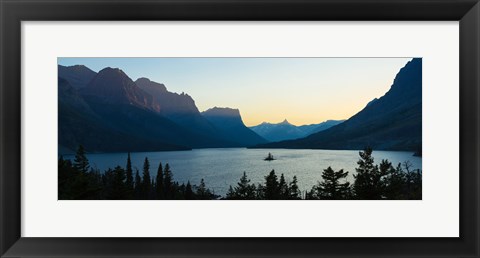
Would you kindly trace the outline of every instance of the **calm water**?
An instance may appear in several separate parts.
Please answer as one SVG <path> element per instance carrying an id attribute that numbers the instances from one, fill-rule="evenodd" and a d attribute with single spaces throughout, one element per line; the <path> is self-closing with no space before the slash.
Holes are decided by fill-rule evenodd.
<path id="1" fill-rule="evenodd" d="M 198 185 L 202 177 L 209 188 L 214 190 L 216 194 L 225 195 L 230 185 L 234 186 L 244 171 L 252 182 L 263 183 L 265 177 L 273 168 L 279 177 L 282 172 L 289 182 L 295 174 L 297 176 L 301 191 L 308 190 L 321 179 L 321 172 L 330 165 L 335 170 L 343 169 L 350 172 L 347 180 L 352 181 L 359 156 L 358 151 L 344 150 L 306 150 L 228 148 L 230 149 L 199 149 L 188 151 L 154 152 L 131 153 L 132 166 L 139 170 L 141 175 L 144 158 L 148 157 L 151 167 L 151 176 L 155 177 L 159 162 L 169 163 L 176 181 L 180 182 L 190 182 Z M 107 153 L 105 154 L 91 154 L 87 155 L 92 167 L 103 171 L 118 165 L 126 167 L 127 153 Z M 419 157 L 414 157 L 412 152 L 373 151 L 376 165 L 383 159 L 387 159 L 395 165 L 408 160 L 413 164 L 413 169 L 421 168 L 423 160 Z M 264 161 L 263 159 L 270 151 L 277 160 L 271 161 Z M 73 160 L 73 156 L 64 156 L 64 158 Z"/>

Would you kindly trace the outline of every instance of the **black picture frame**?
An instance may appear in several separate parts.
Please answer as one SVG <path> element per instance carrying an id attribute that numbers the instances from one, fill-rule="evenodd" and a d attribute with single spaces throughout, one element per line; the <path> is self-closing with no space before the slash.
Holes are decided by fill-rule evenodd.
<path id="1" fill-rule="evenodd" d="M 0 108 L 0 257 L 7 257 L 210 257 L 379 257 L 479 257 L 479 140 L 479 136 L 480 6 L 478 0 L 178 0 L 121 0 L 115 1 L 96 0 L 0 0 L 1 33 L 0 64 Z M 62 21 L 93 20 L 97 21 L 170 20 L 281 20 L 285 21 L 306 20 L 389 21 L 393 20 L 410 21 L 460 21 L 460 196 L 460 238 L 454 238 L 29 238 L 21 237 L 21 36 L 21 21 Z"/>

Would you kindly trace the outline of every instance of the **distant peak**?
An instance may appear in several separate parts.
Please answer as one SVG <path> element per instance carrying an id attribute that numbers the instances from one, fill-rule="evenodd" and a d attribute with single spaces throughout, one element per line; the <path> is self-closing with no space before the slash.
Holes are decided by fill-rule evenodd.
<path id="1" fill-rule="evenodd" d="M 107 67 L 99 71 L 99 73 L 117 73 L 127 75 L 123 72 L 124 71 L 119 68 L 117 68 Z"/>
<path id="2" fill-rule="evenodd" d="M 231 108 L 225 107 L 216 107 L 216 106 L 214 107 L 209 109 L 201 113 L 208 115 L 221 116 L 240 116 L 240 113 L 238 109 Z"/>
<path id="3" fill-rule="evenodd" d="M 145 77 L 141 77 L 137 79 L 136 82 L 151 82 L 151 80 Z"/>
<path id="4" fill-rule="evenodd" d="M 278 124 L 290 124 L 287 119 L 285 119 L 280 123 Z"/>

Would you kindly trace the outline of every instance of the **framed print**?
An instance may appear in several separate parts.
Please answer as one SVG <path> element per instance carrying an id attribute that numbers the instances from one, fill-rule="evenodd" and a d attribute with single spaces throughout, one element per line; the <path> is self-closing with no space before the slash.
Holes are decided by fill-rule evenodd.
<path id="1" fill-rule="evenodd" d="M 1 140 L 0 257 L 118 257 L 216 256 L 417 257 L 479 257 L 478 174 L 479 7 L 478 1 L 287 1 L 102 1 L 1 1 Z"/>

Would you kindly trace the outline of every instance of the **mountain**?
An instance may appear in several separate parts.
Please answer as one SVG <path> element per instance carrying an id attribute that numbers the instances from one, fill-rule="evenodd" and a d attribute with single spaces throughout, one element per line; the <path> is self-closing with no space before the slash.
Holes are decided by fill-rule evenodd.
<path id="1" fill-rule="evenodd" d="M 167 116 L 179 114 L 186 114 L 199 113 L 199 111 L 195 104 L 194 100 L 187 94 L 179 94 L 168 91 L 164 84 L 159 83 L 152 81 L 147 78 L 140 78 L 135 81 L 136 85 L 141 89 L 153 96 L 158 103 L 161 103 L 160 113 Z"/>
<path id="2" fill-rule="evenodd" d="M 121 70 L 117 68 L 113 68 L 107 67 L 98 72 L 87 85 L 86 87 L 81 89 L 82 94 L 85 95 L 97 98 L 106 104 L 126 104 L 158 112 L 160 111 L 160 106 L 158 102 L 156 102 L 152 96 L 141 89 Z"/>
<path id="3" fill-rule="evenodd" d="M 415 58 L 410 61 L 399 71 L 394 80 L 393 84 L 387 93 L 382 97 L 372 101 L 362 110 L 344 122 L 325 130 L 300 139 L 284 141 L 254 146 L 257 148 L 298 148 L 321 149 L 361 149 L 367 146 L 381 150 L 401 150 L 416 151 L 421 149 L 422 143 L 422 59 Z"/>
<path id="4" fill-rule="evenodd" d="M 200 113 L 192 97 L 187 94 L 179 94 L 168 91 L 165 85 L 152 81 L 147 78 L 140 78 L 135 81 L 135 83 L 138 87 L 153 96 L 155 101 L 160 104 L 160 108 L 159 113 L 185 128 L 189 128 L 193 130 L 198 134 L 214 138 L 218 137 L 216 128 L 204 117 Z M 228 144 L 232 144 L 230 140 L 226 140 Z"/>
<path id="5" fill-rule="evenodd" d="M 89 152 L 148 151 L 173 150 L 186 150 L 191 148 L 164 142 L 156 138 L 150 139 L 141 134 L 142 132 L 132 134 L 126 132 L 120 127 L 114 126 L 100 114 L 97 113 L 90 105 L 68 81 L 62 78 L 58 79 L 59 88 L 58 121 L 58 145 L 60 154 L 73 153 L 80 144 L 84 145 Z M 130 123 L 127 119 L 125 122 Z"/>
<path id="6" fill-rule="evenodd" d="M 318 124 L 314 124 L 298 126 L 298 128 L 302 130 L 305 133 L 304 137 L 309 135 L 315 133 L 328 129 L 345 121 L 346 120 L 327 120 Z"/>
<path id="7" fill-rule="evenodd" d="M 76 89 L 84 88 L 93 78 L 97 73 L 93 71 L 87 67 L 83 65 L 66 66 L 58 65 L 58 77 L 62 78 L 68 81 L 70 85 Z"/>
<path id="8" fill-rule="evenodd" d="M 228 139 L 233 139 L 244 146 L 251 146 L 262 143 L 266 143 L 267 141 L 256 133 L 244 125 L 240 113 L 238 109 L 214 107 L 203 112 L 201 114 L 218 129 L 220 134 L 224 137 Z"/>
<path id="9" fill-rule="evenodd" d="M 324 122 L 318 124 L 314 124 L 298 126 L 291 124 L 285 119 L 282 123 L 270 123 L 264 122 L 256 126 L 255 125 L 249 128 L 267 140 L 273 142 L 293 139 L 302 138 L 314 133 L 327 129 L 344 121 L 345 120 L 328 120 Z"/>
<path id="10" fill-rule="evenodd" d="M 186 150 L 194 148 L 221 147 L 241 147 L 267 142 L 262 139 L 254 140 L 256 135 L 247 128 L 253 136 L 249 135 L 240 129 L 235 128 L 242 137 L 225 132 L 223 128 L 216 126 L 199 112 L 193 99 L 187 94 L 180 94 L 169 92 L 164 85 L 142 78 L 134 82 L 122 70 L 114 68 L 105 68 L 95 74 L 88 83 L 81 87 L 73 87 L 71 80 L 77 82 L 82 76 L 84 69 L 72 69 L 66 78 L 58 77 L 59 117 L 59 153 L 71 153 L 81 144 L 90 152 Z M 65 67 L 59 66 L 59 70 L 63 71 Z"/>

